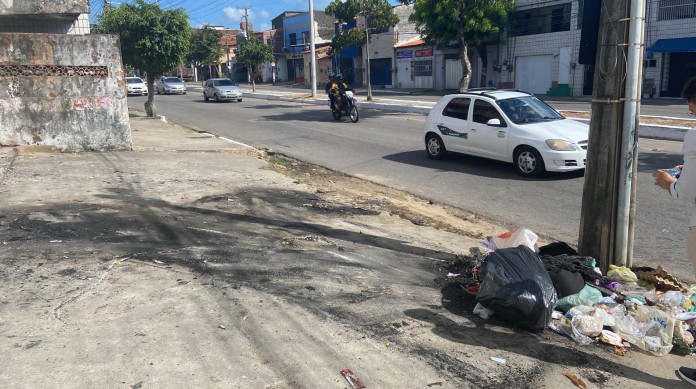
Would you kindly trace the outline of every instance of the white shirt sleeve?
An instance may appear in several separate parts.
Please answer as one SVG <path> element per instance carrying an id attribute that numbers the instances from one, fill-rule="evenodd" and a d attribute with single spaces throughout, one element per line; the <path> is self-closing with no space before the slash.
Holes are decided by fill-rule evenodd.
<path id="1" fill-rule="evenodd" d="M 685 202 L 694 202 L 696 199 L 696 127 L 686 133 L 683 144 L 684 161 L 682 171 L 677 181 L 670 185 L 670 193 L 673 197 Z"/>

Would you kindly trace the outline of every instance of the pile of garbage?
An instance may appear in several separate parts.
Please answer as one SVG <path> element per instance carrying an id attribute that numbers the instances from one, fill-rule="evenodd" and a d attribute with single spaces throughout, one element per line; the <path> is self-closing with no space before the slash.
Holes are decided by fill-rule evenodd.
<path id="1" fill-rule="evenodd" d="M 443 288 L 443 303 L 451 303 L 456 299 L 472 298 L 474 303 L 473 313 L 485 319 L 494 316 L 514 326 L 531 331 L 543 331 L 548 328 L 571 338 L 579 344 L 603 343 L 612 347 L 615 354 L 624 356 L 628 348 L 635 347 L 662 357 L 672 351 L 687 355 L 696 351 L 694 339 L 696 335 L 696 286 L 685 285 L 658 265 L 656 269 L 648 267 L 629 268 L 612 265 L 605 276 L 596 265 L 596 261 L 590 257 L 579 256 L 575 250 L 564 242 L 557 242 L 541 247 L 536 247 L 537 235 L 524 227 L 482 241 L 482 247 L 470 248 L 470 255 L 459 259 L 448 268 L 448 278 L 467 281 L 456 283 L 456 290 L 464 291 L 459 295 L 452 295 L 453 283 Z"/>

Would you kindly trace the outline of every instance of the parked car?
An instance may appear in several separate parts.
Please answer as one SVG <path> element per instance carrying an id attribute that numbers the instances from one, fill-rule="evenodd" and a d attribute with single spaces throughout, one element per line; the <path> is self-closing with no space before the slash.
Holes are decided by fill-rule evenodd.
<path id="1" fill-rule="evenodd" d="M 226 100 L 237 100 L 238 102 L 242 101 L 243 94 L 241 88 L 230 79 L 222 78 L 212 78 L 205 81 L 203 95 L 206 102 L 211 98 L 218 102 Z"/>
<path id="2" fill-rule="evenodd" d="M 147 86 L 144 82 L 140 77 L 126 77 L 127 95 L 148 95 L 148 91 Z"/>
<path id="3" fill-rule="evenodd" d="M 514 90 L 474 89 L 463 93 L 444 96 L 431 110 L 426 120 L 425 145 L 428 156 L 434 159 L 440 159 L 449 151 L 478 156 L 513 163 L 518 173 L 526 177 L 536 177 L 547 171 L 571 171 L 585 168 L 589 133 L 589 125 L 565 118 L 543 101 L 528 93 Z"/>
<path id="4" fill-rule="evenodd" d="M 186 94 L 186 87 L 182 80 L 177 77 L 162 76 L 158 81 L 156 88 L 158 94 L 164 93 L 165 94 L 173 93 L 180 94 Z"/>

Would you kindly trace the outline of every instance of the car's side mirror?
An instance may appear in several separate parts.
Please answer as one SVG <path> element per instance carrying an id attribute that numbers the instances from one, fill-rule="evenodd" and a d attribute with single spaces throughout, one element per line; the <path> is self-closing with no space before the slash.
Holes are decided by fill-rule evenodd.
<path id="1" fill-rule="evenodd" d="M 496 118 L 492 118 L 494 119 L 490 119 L 487 123 L 488 126 L 501 127 L 502 127 L 502 125 L 500 119 Z"/>

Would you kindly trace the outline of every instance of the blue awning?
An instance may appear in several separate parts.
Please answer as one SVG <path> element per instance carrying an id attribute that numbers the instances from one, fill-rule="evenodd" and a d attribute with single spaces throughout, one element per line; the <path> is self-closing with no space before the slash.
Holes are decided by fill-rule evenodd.
<path id="1" fill-rule="evenodd" d="M 652 52 L 696 52 L 696 37 L 691 37 L 687 38 L 659 39 L 657 41 L 647 48 L 647 51 Z"/>

